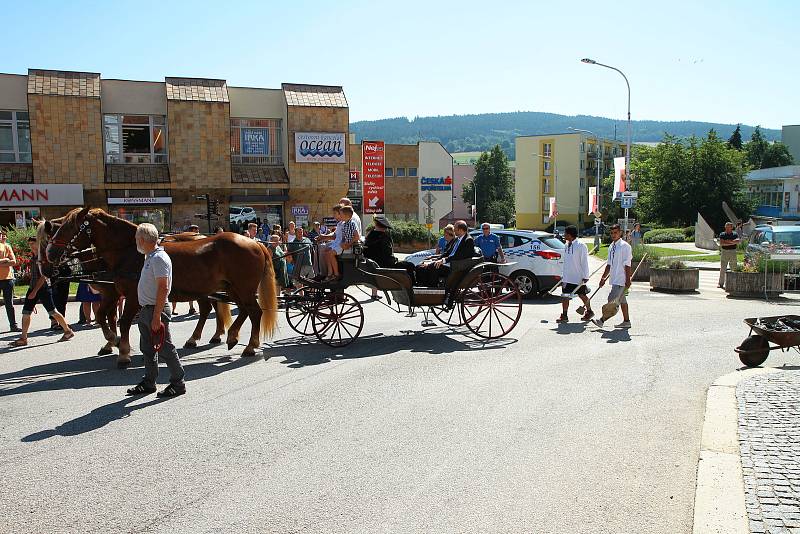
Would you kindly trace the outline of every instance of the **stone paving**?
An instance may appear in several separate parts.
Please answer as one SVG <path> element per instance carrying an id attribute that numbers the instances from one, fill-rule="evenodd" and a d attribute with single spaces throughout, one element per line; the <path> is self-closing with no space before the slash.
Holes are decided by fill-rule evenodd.
<path id="1" fill-rule="evenodd" d="M 756 376 L 742 381 L 737 388 L 737 397 L 739 413 L 739 437 L 745 492 L 745 500 L 751 533 L 800 533 L 800 407 L 797 402 L 800 395 L 800 371 L 785 371 L 780 373 Z"/>

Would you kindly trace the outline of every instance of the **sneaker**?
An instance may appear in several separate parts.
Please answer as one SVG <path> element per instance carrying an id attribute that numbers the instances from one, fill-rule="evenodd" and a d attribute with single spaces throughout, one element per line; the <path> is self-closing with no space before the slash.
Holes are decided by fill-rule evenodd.
<path id="1" fill-rule="evenodd" d="M 602 319 L 592 319 L 592 321 L 591 322 L 599 328 L 603 328 L 603 325 L 604 323 Z"/>
<path id="2" fill-rule="evenodd" d="M 566 314 L 562 314 L 556 321 L 556 323 L 568 323 L 569 321 L 568 317 Z"/>
<path id="3" fill-rule="evenodd" d="M 587 322 L 591 320 L 595 315 L 595 314 L 592 310 L 588 310 L 581 318 L 581 321 Z"/>
<path id="4" fill-rule="evenodd" d="M 13 332 L 21 332 L 21 328 L 16 324 L 12 324 L 10 327 L 10 331 Z"/>
<path id="5" fill-rule="evenodd" d="M 632 328 L 631 327 L 631 322 L 629 321 L 623 321 L 620 323 L 615 325 L 615 328 L 626 329 Z"/>

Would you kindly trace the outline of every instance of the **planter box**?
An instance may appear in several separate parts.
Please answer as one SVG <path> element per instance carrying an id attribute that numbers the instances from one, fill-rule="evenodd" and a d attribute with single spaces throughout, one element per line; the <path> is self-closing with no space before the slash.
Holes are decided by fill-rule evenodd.
<path id="1" fill-rule="evenodd" d="M 645 260 L 642 264 L 642 262 L 632 262 L 631 267 L 633 273 L 635 271 L 635 276 L 633 276 L 632 281 L 649 281 L 650 279 L 651 268 L 650 267 L 650 260 Z M 638 272 L 636 270 L 639 263 L 641 263 L 641 267 L 638 267 Z"/>
<path id="2" fill-rule="evenodd" d="M 784 273 L 769 273 L 766 277 L 764 273 L 732 272 L 728 272 L 726 276 L 725 290 L 730 296 L 745 297 L 764 297 L 765 291 L 771 294 L 776 295 L 782 292 L 784 288 Z"/>
<path id="3" fill-rule="evenodd" d="M 677 291 L 696 291 L 699 287 L 699 269 L 660 269 L 654 268 L 650 270 L 650 284 L 653 289 L 661 289 Z"/>

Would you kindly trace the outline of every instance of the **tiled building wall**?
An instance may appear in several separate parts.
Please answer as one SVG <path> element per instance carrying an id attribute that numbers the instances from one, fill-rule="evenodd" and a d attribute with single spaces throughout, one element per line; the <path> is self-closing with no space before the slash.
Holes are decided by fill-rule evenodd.
<path id="1" fill-rule="evenodd" d="M 101 189 L 104 179 L 102 123 L 101 107 L 99 98 L 29 94 L 28 101 L 30 116 L 33 171 L 37 183 L 83 183 L 86 189 Z"/>
<path id="2" fill-rule="evenodd" d="M 173 193 L 173 221 L 191 221 L 196 213 L 205 211 L 205 205 L 193 197 L 197 195 L 208 193 L 220 199 L 227 199 L 227 193 L 231 186 L 230 131 L 230 117 L 229 104 L 225 102 L 210 102 L 169 100 L 167 117 L 168 127 L 168 148 L 171 186 Z M 227 213 L 227 206 L 221 206 L 222 213 Z"/>
<path id="3" fill-rule="evenodd" d="M 349 175 L 349 147 L 346 141 L 349 128 L 349 110 L 345 108 L 333 108 L 289 106 L 287 116 L 288 152 L 286 159 L 290 183 L 289 200 L 286 205 L 310 205 L 310 220 L 319 219 L 330 215 L 330 209 L 339 199 L 347 194 Z M 333 132 L 345 134 L 346 164 L 327 163 L 296 163 L 295 158 L 294 132 Z"/>

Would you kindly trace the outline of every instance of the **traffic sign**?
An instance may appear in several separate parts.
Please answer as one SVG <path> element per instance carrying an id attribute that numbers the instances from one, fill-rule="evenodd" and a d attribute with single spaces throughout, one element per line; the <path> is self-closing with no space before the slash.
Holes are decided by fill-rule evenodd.
<path id="1" fill-rule="evenodd" d="M 638 191 L 624 191 L 620 194 L 622 198 L 638 198 Z"/>
<path id="2" fill-rule="evenodd" d="M 624 209 L 634 208 L 636 197 L 627 197 L 623 196 L 621 199 L 621 207 Z"/>
<path id="3" fill-rule="evenodd" d="M 429 191 L 428 190 L 424 196 L 423 194 L 423 202 L 426 206 L 430 207 L 436 201 L 436 197 Z"/>
<path id="4" fill-rule="evenodd" d="M 426 226 L 428 230 L 431 230 L 433 225 L 432 223 L 426 223 Z"/>

